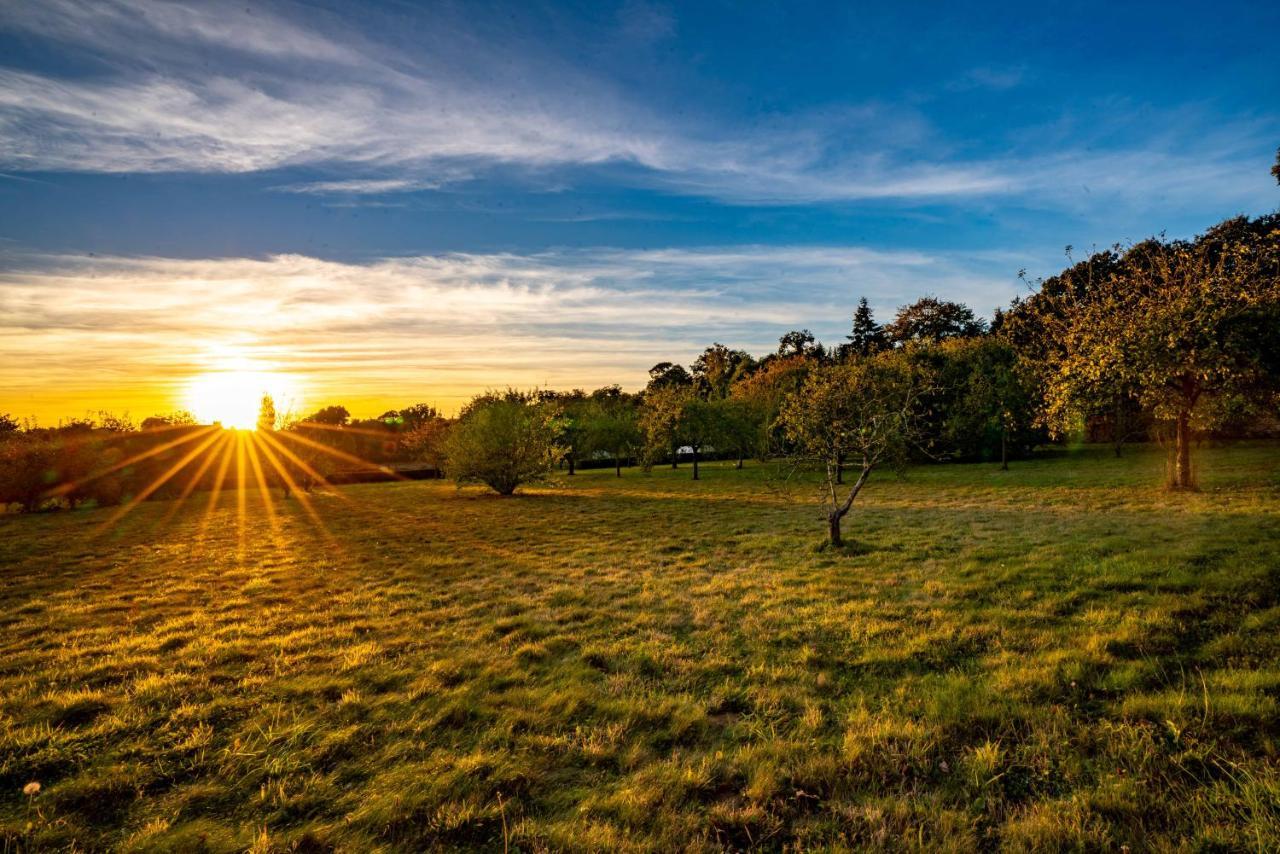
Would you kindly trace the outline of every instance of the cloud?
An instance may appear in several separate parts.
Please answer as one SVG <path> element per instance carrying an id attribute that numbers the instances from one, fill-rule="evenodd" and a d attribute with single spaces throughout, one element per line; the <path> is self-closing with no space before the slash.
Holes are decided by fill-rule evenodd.
<path id="1" fill-rule="evenodd" d="M 245 10 L 186 3 L 156 5 L 120 0 L 5 5 L 0 27 L 75 46 L 97 61 L 92 74 L 66 75 L 0 68 L 0 168 L 12 171 L 163 172 L 251 172 L 299 166 L 353 175 L 277 188 L 301 193 L 362 195 L 431 189 L 501 166 L 528 170 L 609 169 L 623 182 L 738 204 L 787 204 L 1034 196 L 1039 205 L 1077 204 L 1087 192 L 1141 205 L 1149 198 L 1254 200 L 1265 192 L 1265 181 L 1244 190 L 1242 176 L 1253 176 L 1251 159 L 1272 127 L 1223 127 L 1237 141 L 1224 149 L 1210 147 L 1192 131 L 1130 150 L 1061 147 L 1051 153 L 1010 151 L 1003 157 L 957 159 L 935 129 L 914 109 L 873 104 L 784 116 L 743 127 L 712 117 L 665 114 L 605 80 L 507 37 L 481 38 L 440 14 L 423 50 L 403 50 L 330 13 L 314 12 L 303 21 L 259 4 Z M 621 33 L 637 38 L 666 38 L 677 26 L 669 10 L 636 2 L 620 11 Z M 1020 84 L 1023 68 L 975 68 L 952 85 L 998 89 Z"/>
<path id="2" fill-rule="evenodd" d="M 432 180 L 399 178 L 379 179 L 348 179 L 308 182 L 278 186 L 273 188 L 278 191 L 301 194 L 328 195 L 374 195 L 417 191 L 427 189 L 437 189 L 447 184 L 465 180 L 469 177 L 469 173 L 459 171 L 450 177 L 442 177 Z"/>
<path id="3" fill-rule="evenodd" d="M 46 407 L 51 393 L 80 402 L 44 414 L 46 418 L 114 404 L 124 388 L 160 409 L 176 405 L 172 395 L 193 376 L 225 364 L 227 355 L 299 378 L 310 402 L 365 401 L 370 408 L 423 395 L 454 407 L 472 393 L 490 386 L 642 384 L 648 367 L 661 360 L 688 361 L 714 340 L 760 352 L 770 350 L 787 329 L 807 327 L 833 342 L 845 334 L 850 311 L 864 293 L 884 317 L 897 305 L 927 291 L 970 302 L 982 312 L 1015 294 L 1017 258 L 874 251 L 858 247 L 745 247 L 648 250 L 598 249 L 532 254 L 446 254 L 343 263 L 295 255 L 200 260 L 69 256 L 13 256 L 0 277 L 0 408 L 25 413 L 24 400 Z"/>

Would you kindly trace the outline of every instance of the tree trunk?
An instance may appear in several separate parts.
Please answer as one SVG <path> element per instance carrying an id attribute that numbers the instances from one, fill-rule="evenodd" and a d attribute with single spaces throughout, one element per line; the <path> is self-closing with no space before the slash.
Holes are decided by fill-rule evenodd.
<path id="1" fill-rule="evenodd" d="M 698 446 L 693 444 L 692 450 L 693 480 L 699 480 L 699 461 Z"/>
<path id="2" fill-rule="evenodd" d="M 830 510 L 828 515 L 829 535 L 829 544 L 834 547 L 839 547 L 843 545 L 841 527 L 841 523 L 844 513 L 838 509 Z"/>
<path id="3" fill-rule="evenodd" d="M 621 477 L 622 460 L 620 456 L 615 454 L 615 469 L 616 477 Z"/>
<path id="4" fill-rule="evenodd" d="M 568 471 L 568 475 L 572 477 L 575 473 L 575 463 L 572 455 L 566 457 Z"/>
<path id="5" fill-rule="evenodd" d="M 736 469 L 741 470 L 744 464 L 744 457 L 740 452 L 737 457 Z"/>
<path id="6" fill-rule="evenodd" d="M 843 454 L 838 454 L 836 461 L 836 484 L 841 485 L 844 483 L 844 461 L 845 459 Z"/>
<path id="7" fill-rule="evenodd" d="M 1117 402 L 1113 418 L 1113 445 L 1115 457 L 1118 459 L 1122 457 L 1122 445 L 1127 434 L 1124 409 L 1123 403 Z"/>
<path id="8" fill-rule="evenodd" d="M 673 470 L 678 468 L 678 446 L 674 445 L 673 444 L 671 452 L 671 467 Z"/>
<path id="9" fill-rule="evenodd" d="M 1007 442 L 1007 428 L 1002 426 L 1001 439 L 1001 471 L 1008 471 Z"/>
<path id="10" fill-rule="evenodd" d="M 1185 411 L 1178 414 L 1176 425 L 1176 440 L 1174 482 L 1174 487 L 1180 489 L 1190 489 L 1195 487 L 1191 469 L 1190 448 L 1191 441 L 1190 418 L 1190 413 Z"/>

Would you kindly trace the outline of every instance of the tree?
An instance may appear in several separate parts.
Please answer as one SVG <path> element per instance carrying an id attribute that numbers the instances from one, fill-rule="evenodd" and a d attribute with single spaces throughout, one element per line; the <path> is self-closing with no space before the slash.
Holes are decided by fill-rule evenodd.
<path id="1" fill-rule="evenodd" d="M 583 418 L 587 403 L 586 393 L 579 388 L 569 392 L 559 392 L 551 390 L 540 390 L 536 395 L 538 400 L 547 405 L 554 414 L 557 431 L 557 444 L 563 448 L 563 461 L 567 464 L 568 475 L 573 476 L 576 472 L 576 462 L 583 456 L 585 435 Z"/>
<path id="2" fill-rule="evenodd" d="M 555 414 L 552 407 L 539 401 L 537 395 L 510 389 L 503 393 L 489 392 L 475 397 L 463 410 L 444 443 L 447 473 L 458 483 L 481 482 L 502 495 L 511 495 L 521 485 L 547 476 L 563 450 L 556 442 Z"/>
<path id="3" fill-rule="evenodd" d="M 763 409 L 750 400 L 738 397 L 733 397 L 713 402 L 719 411 L 720 433 L 716 441 L 717 448 L 732 452 L 736 458 L 736 468 L 741 469 L 746 456 L 764 456 L 764 426 Z"/>
<path id="4" fill-rule="evenodd" d="M 886 353 L 879 356 L 814 369 L 799 392 L 786 398 L 779 420 L 794 449 L 792 456 L 794 463 L 817 463 L 824 469 L 824 501 L 826 505 L 829 543 L 837 547 L 843 545 L 841 523 L 874 470 L 882 465 L 905 463 L 915 430 L 919 382 L 912 365 L 899 353 Z M 838 473 L 844 459 L 860 463 L 860 473 L 854 484 L 846 489 L 838 485 Z"/>
<path id="5" fill-rule="evenodd" d="M 701 394 L 705 397 L 720 399 L 727 397 L 734 382 L 754 367 L 754 359 L 744 351 L 731 349 L 719 343 L 715 343 L 704 351 L 692 365 L 693 380 L 699 385 Z"/>
<path id="6" fill-rule="evenodd" d="M 720 408 L 713 402 L 690 394 L 682 401 L 678 414 L 677 432 L 685 444 L 689 445 L 692 452 L 692 480 L 700 479 L 699 467 L 700 455 L 706 446 L 713 445 L 723 434 L 723 425 Z"/>
<path id="7" fill-rule="evenodd" d="M 1277 149 L 1276 161 L 1275 165 L 1271 168 L 1271 173 L 1279 185 L 1280 183 L 1280 148 Z"/>
<path id="8" fill-rule="evenodd" d="M 777 352 L 777 356 L 814 356 L 820 359 L 825 356 L 825 349 L 817 342 L 813 333 L 807 329 L 789 331 L 780 337 Z"/>
<path id="9" fill-rule="evenodd" d="M 144 431 L 160 429 L 165 427 L 192 426 L 197 423 L 195 416 L 187 410 L 179 410 L 171 413 L 150 416 L 141 422 L 140 429 Z"/>
<path id="10" fill-rule="evenodd" d="M 434 406 L 424 403 L 418 403 L 399 410 L 390 410 L 382 414 L 378 420 L 389 426 L 406 430 L 412 430 L 419 426 L 431 422 L 440 417 L 438 410 Z"/>
<path id="11" fill-rule="evenodd" d="M 255 429 L 267 431 L 273 431 L 275 427 L 277 419 L 277 415 L 273 397 L 269 394 L 264 394 L 261 399 L 259 413 Z"/>
<path id="12" fill-rule="evenodd" d="M 998 454 L 1002 470 L 1007 470 L 1010 446 L 1016 444 L 1019 452 L 1032 444 L 1028 439 L 1033 418 L 1033 401 L 1016 354 L 1006 342 L 995 338 L 950 339 L 937 348 L 944 362 L 940 384 L 949 392 L 942 408 L 942 444 L 951 452 L 963 457 L 990 459 Z"/>
<path id="13" fill-rule="evenodd" d="M 650 380 L 646 389 L 666 388 L 688 386 L 693 382 L 693 378 L 687 370 L 681 365 L 668 362 L 660 362 L 652 367 L 649 371 Z"/>
<path id="14" fill-rule="evenodd" d="M 0 413 L 0 436 L 17 433 L 20 428 L 19 421 L 7 413 Z"/>
<path id="15" fill-rule="evenodd" d="M 937 342 L 948 338 L 977 336 L 986 333 L 986 323 L 976 317 L 971 309 L 960 303 L 940 300 L 935 297 L 927 296 L 899 309 L 895 318 L 884 330 L 890 340 L 899 345 L 913 341 L 928 341 Z"/>
<path id="16" fill-rule="evenodd" d="M 684 440 L 682 432 L 683 424 L 683 410 L 685 402 L 694 396 L 692 386 L 665 385 L 651 386 L 644 393 L 640 419 L 640 426 L 644 436 L 645 466 L 649 465 L 664 454 L 669 453 L 672 468 L 678 468 L 678 451 Z"/>
<path id="17" fill-rule="evenodd" d="M 345 426 L 350 418 L 350 412 L 342 405 L 330 405 L 323 408 L 302 420 L 309 423 L 333 426 Z"/>
<path id="18" fill-rule="evenodd" d="M 876 322 L 866 297 L 862 297 L 853 316 L 851 333 L 847 337 L 849 343 L 846 351 L 858 356 L 868 356 L 886 348 L 887 340 L 883 327 Z"/>
<path id="19" fill-rule="evenodd" d="M 1095 300 L 1072 304 L 1065 319 L 1065 355 L 1051 377 L 1049 395 L 1058 409 L 1087 401 L 1086 390 L 1096 387 L 1130 389 L 1141 404 L 1170 425 L 1173 435 L 1168 478 L 1172 488 L 1189 489 L 1196 485 L 1191 458 L 1192 431 L 1213 427 L 1234 411 L 1269 402 L 1280 381 L 1280 213 L 1253 220 L 1243 217 L 1224 221 L 1193 241 L 1147 240 L 1129 249 Z"/>
<path id="20" fill-rule="evenodd" d="M 607 453 L 613 458 L 616 476 L 620 478 L 623 461 L 632 457 L 644 441 L 636 410 L 631 401 L 621 396 L 596 396 L 600 393 L 593 393 L 591 403 L 583 418 L 585 431 L 584 446 L 589 453 L 602 452 Z"/>

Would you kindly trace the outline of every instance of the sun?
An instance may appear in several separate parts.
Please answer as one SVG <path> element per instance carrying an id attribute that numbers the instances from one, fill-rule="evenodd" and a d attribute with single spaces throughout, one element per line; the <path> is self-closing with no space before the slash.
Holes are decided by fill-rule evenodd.
<path id="1" fill-rule="evenodd" d="M 272 396 L 278 416 L 283 415 L 297 403 L 296 385 L 286 376 L 266 370 L 213 370 L 192 378 L 187 385 L 185 395 L 186 405 L 201 423 L 217 423 L 228 429 L 251 430 L 257 426 L 263 395 Z"/>

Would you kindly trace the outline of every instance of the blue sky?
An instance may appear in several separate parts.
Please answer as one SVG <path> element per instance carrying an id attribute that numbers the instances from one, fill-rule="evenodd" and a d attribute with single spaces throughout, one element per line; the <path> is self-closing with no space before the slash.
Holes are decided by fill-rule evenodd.
<path id="1" fill-rule="evenodd" d="M 305 404 L 340 398 L 373 408 L 398 398 L 436 397 L 447 407 L 489 384 L 636 385 L 657 358 L 689 359 L 713 339 L 759 351 L 789 327 L 806 326 L 834 341 L 862 293 L 881 313 L 924 293 L 965 300 L 985 316 L 1019 292 L 1018 270 L 1047 275 L 1062 266 L 1063 249 L 1132 241 L 1160 231 L 1187 236 L 1228 215 L 1272 211 L 1280 197 L 1268 171 L 1280 141 L 1280 7 L 1275 4 L 914 4 L 404 3 L 159 3 L 43 1 L 0 6 L 0 310 L 7 316 L 3 356 L 37 368 L 0 377 L 0 408 L 49 415 L 111 392 L 145 407 L 179 399 L 187 375 L 245 362 L 297 378 Z M 68 348 L 95 357 L 93 373 L 57 354 Z"/>

